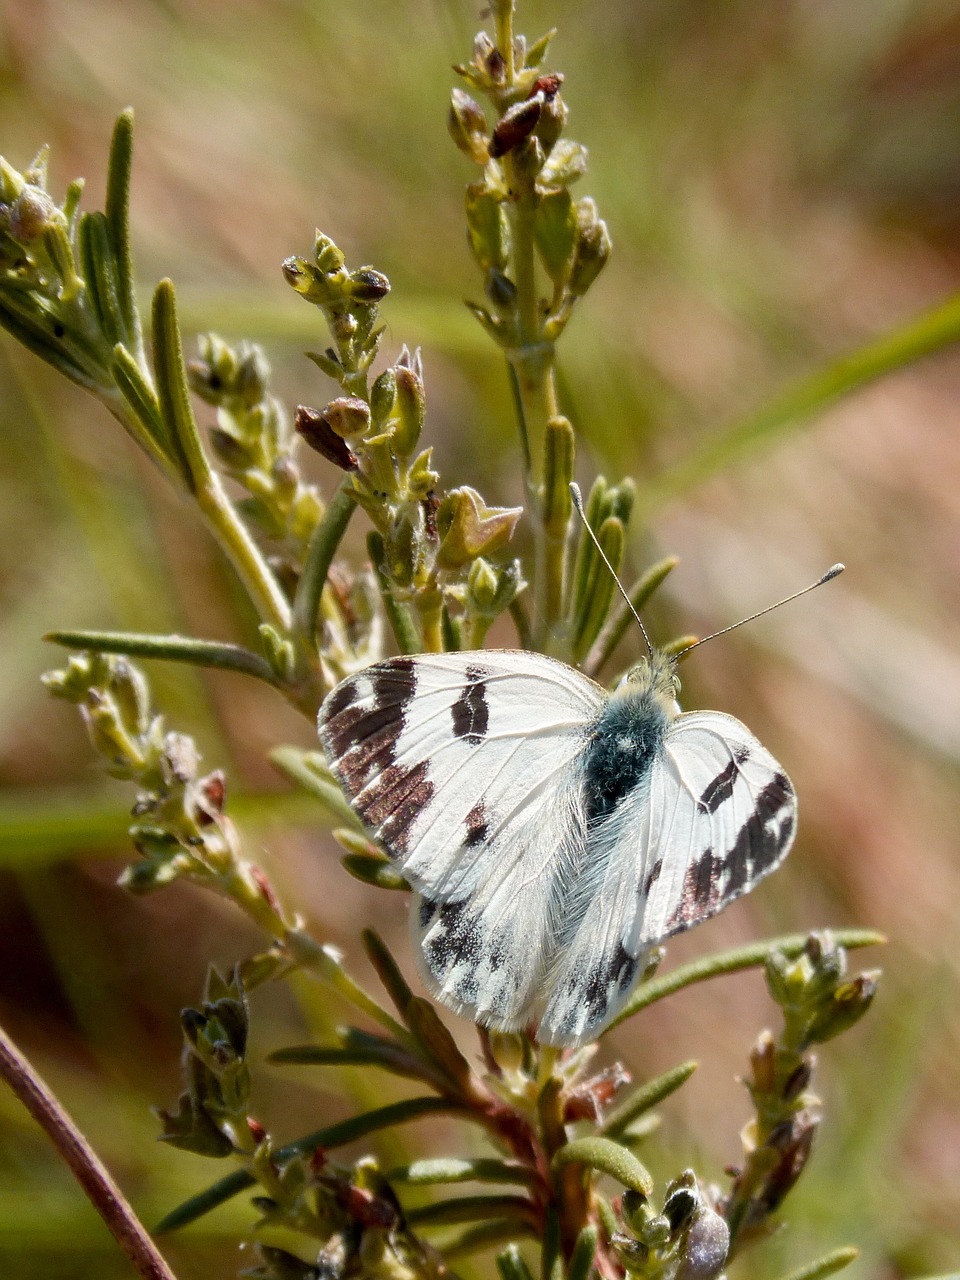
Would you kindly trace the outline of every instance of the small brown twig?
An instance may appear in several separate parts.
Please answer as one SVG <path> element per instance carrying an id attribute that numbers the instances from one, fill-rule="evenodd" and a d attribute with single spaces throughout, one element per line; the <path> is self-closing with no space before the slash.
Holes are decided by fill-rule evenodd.
<path id="1" fill-rule="evenodd" d="M 37 1122 L 44 1129 L 139 1274 L 149 1280 L 177 1280 L 136 1215 L 102 1163 L 51 1091 L 4 1031 L 0 1027 L 0 1074 Z"/>

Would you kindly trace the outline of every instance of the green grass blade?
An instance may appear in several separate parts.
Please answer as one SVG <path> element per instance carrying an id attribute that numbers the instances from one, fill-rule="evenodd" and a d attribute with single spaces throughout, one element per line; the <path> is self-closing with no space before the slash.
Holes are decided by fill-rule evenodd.
<path id="1" fill-rule="evenodd" d="M 822 411 L 837 400 L 883 376 L 960 341 L 960 296 L 956 296 L 836 361 L 794 384 L 763 408 L 709 437 L 697 451 L 673 468 L 663 471 L 644 491 L 640 500 L 645 510 L 670 499 L 710 478 L 737 460 L 767 444 Z"/>

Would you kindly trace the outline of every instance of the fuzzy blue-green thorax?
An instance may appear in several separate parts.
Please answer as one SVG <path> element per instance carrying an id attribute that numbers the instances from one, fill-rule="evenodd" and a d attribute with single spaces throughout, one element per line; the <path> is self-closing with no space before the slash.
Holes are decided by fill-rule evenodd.
<path id="1" fill-rule="evenodd" d="M 680 711 L 676 699 L 679 688 L 674 661 L 657 650 L 630 670 L 617 687 L 592 729 L 585 760 L 585 796 L 589 823 L 593 824 L 608 817 L 622 800 L 637 788 L 644 786 L 652 765 L 662 750 L 667 727 Z"/>

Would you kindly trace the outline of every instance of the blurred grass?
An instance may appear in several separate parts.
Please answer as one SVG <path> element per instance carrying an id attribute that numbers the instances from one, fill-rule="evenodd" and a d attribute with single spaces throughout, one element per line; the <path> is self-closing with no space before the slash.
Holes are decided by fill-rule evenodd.
<path id="1" fill-rule="evenodd" d="M 940 304 L 960 290 L 960 24 L 949 0 L 701 4 L 698 0 L 521 0 L 520 26 L 533 36 L 555 24 L 573 135 L 591 146 L 590 191 L 610 225 L 616 256 L 561 347 L 563 404 L 583 434 L 584 465 L 635 476 L 662 504 L 636 538 L 636 563 L 674 550 L 687 528 L 706 530 L 674 577 L 703 583 L 702 621 L 717 626 L 758 604 L 746 563 L 717 585 L 716 526 L 813 574 L 846 559 L 853 592 L 874 606 L 856 656 L 828 620 L 818 646 L 829 669 L 868 669 L 904 621 L 948 654 L 956 651 L 960 403 L 960 357 L 950 352 L 884 381 L 755 457 L 751 423 L 788 388 L 822 386 L 822 368 Z M 480 294 L 463 245 L 461 187 L 471 174 L 444 134 L 450 64 L 466 55 L 477 21 L 476 7 L 453 0 L 188 4 L 183 0 L 16 0 L 7 6 L 0 50 L 1 151 L 21 166 L 48 140 L 58 189 L 83 172 L 97 201 L 113 116 L 130 101 L 138 111 L 133 220 L 141 282 L 174 276 L 185 324 L 265 341 L 289 402 L 321 402 L 324 382 L 300 353 L 318 338 L 278 275 L 281 258 L 308 248 L 316 224 L 392 278 L 386 346 L 424 345 L 431 435 L 448 483 L 471 482 L 501 501 L 520 494 L 506 380 L 459 300 Z M 180 893 L 128 902 L 110 884 L 127 797 L 94 774 L 82 732 L 35 680 L 57 657 L 38 637 L 53 627 L 110 626 L 247 639 L 251 626 L 218 556 L 96 407 L 4 341 L 0 373 L 0 896 L 0 1017 L 38 1060 L 149 1222 L 212 1178 L 207 1164 L 157 1146 L 147 1107 L 176 1095 L 177 1008 L 198 998 L 208 958 L 226 968 L 256 943 L 221 906 Z M 747 904 L 675 946 L 674 960 L 771 932 L 839 921 L 875 926 L 890 934 L 887 986 L 850 1044 L 823 1051 L 826 1121 L 787 1234 L 742 1258 L 739 1275 L 774 1275 L 846 1242 L 865 1251 L 850 1276 L 947 1271 L 960 1255 L 960 1017 L 956 939 L 960 882 L 956 760 L 909 738 L 861 680 L 823 682 L 791 656 L 807 643 L 802 623 L 784 615 L 766 652 L 747 636 L 707 649 L 685 675 L 686 703 L 734 710 L 789 763 L 803 802 L 802 839 L 787 868 Z M 310 729 L 262 690 L 153 663 L 149 674 L 172 724 L 198 734 L 209 765 L 228 765 L 246 840 L 323 936 L 358 954 L 354 933 L 377 910 L 403 932 L 402 909 L 349 881 L 312 831 L 312 803 L 277 790 L 264 752 L 280 741 L 310 746 Z M 666 1109 L 664 1177 L 686 1158 L 715 1173 L 735 1156 L 746 1105 L 733 1079 L 768 1012 L 760 984 L 728 978 L 708 998 L 692 992 L 617 1032 L 616 1044 L 639 1075 L 697 1056 L 704 1066 Z M 0 1095 L 0 1273 L 26 1279 L 127 1275 L 90 1209 L 6 1095 Z M 251 1217 L 240 1200 L 164 1246 L 181 1276 L 228 1277 L 240 1266 L 233 1243 Z M 343 1115 L 330 1093 L 305 1094 L 265 1073 L 263 1111 L 284 1141 Z M 260 1056 L 330 1017 L 316 988 L 256 1009 Z M 651 619 L 660 637 L 701 621 L 662 601 Z M 960 669 L 942 663 L 930 699 L 955 697 Z"/>

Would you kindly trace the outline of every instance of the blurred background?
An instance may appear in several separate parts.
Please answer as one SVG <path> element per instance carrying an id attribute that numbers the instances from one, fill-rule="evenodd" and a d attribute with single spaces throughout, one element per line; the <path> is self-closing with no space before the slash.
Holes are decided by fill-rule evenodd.
<path id="1" fill-rule="evenodd" d="M 864 1250 L 850 1277 L 904 1277 L 960 1267 L 960 972 L 958 968 L 960 707 L 960 347 L 883 379 L 663 500 L 654 482 L 792 382 L 960 290 L 960 15 L 953 0 L 592 0 L 521 0 L 517 28 L 532 37 L 558 27 L 550 62 L 565 73 L 571 136 L 589 145 L 592 165 L 577 194 L 593 194 L 614 238 L 615 256 L 560 343 L 563 405 L 582 435 L 581 474 L 634 475 L 645 499 L 630 550 L 634 568 L 673 551 L 683 558 L 649 619 L 655 637 L 715 629 L 800 586 L 842 558 L 848 574 L 815 596 L 699 652 L 684 670 L 684 705 L 725 709 L 744 719 L 790 770 L 801 799 L 801 836 L 787 866 L 747 901 L 671 945 L 668 963 L 777 932 L 856 923 L 883 929 L 890 945 L 852 958 L 887 972 L 870 1017 L 820 1056 L 825 1118 L 812 1163 L 788 1209 L 789 1229 L 738 1262 L 738 1275 L 772 1276 L 843 1243 Z M 310 250 L 315 225 L 391 278 L 384 356 L 420 344 L 427 374 L 428 426 L 445 484 L 474 483 L 491 502 L 517 499 L 521 476 L 502 363 L 460 302 L 481 293 L 462 232 L 462 188 L 473 172 L 445 134 L 452 63 L 466 58 L 482 16 L 466 0 L 252 0 L 203 5 L 180 0 L 9 0 L 0 21 L 0 150 L 20 170 L 49 142 L 53 191 L 85 174 L 88 207 L 100 207 L 111 122 L 128 103 L 138 112 L 132 214 L 140 283 L 176 279 L 185 329 L 263 341 L 287 403 L 324 403 L 330 387 L 301 351 L 321 342 L 316 316 L 281 281 L 280 260 Z M 192 512 L 166 490 L 101 408 L 2 335 L 0 364 L 0 1018 L 58 1092 L 148 1223 L 223 1172 L 222 1166 L 157 1145 L 150 1105 L 172 1105 L 178 1092 L 179 1008 L 199 1000 L 209 960 L 227 968 L 259 944 L 235 911 L 184 885 L 135 901 L 117 889 L 129 795 L 100 774 L 72 708 L 46 698 L 37 677 L 60 658 L 40 637 L 53 626 L 172 630 L 239 640 L 251 627 L 229 574 Z M 170 725 L 197 735 L 207 767 L 226 766 L 247 844 L 322 939 L 341 945 L 358 976 L 371 983 L 355 934 L 372 917 L 406 957 L 404 903 L 348 878 L 308 799 L 294 796 L 264 757 L 279 742 L 311 746 L 311 728 L 261 686 L 157 664 L 148 673 Z M 695 1055 L 701 1070 L 663 1109 L 664 1127 L 645 1157 L 665 1177 L 689 1164 L 722 1183 L 749 1109 L 738 1076 L 753 1038 L 774 1012 L 757 973 L 685 992 L 605 1041 L 604 1062 L 620 1053 L 638 1079 Z M 0 1089 L 0 1275 L 68 1280 L 130 1274 L 101 1223 L 13 1096 Z M 284 1141 L 347 1112 L 334 1080 L 316 1070 L 255 1065 L 264 1121 Z M 163 1244 L 178 1277 L 230 1278 L 244 1263 L 236 1243 L 254 1215 L 240 1199 Z M 269 988 L 255 998 L 253 1060 L 307 1035 L 298 992 Z M 423 1125 L 403 1136 L 420 1153 L 454 1138 Z M 329 493 L 337 479 L 317 458 L 314 475 Z M 362 520 L 348 548 L 359 558 Z"/>

